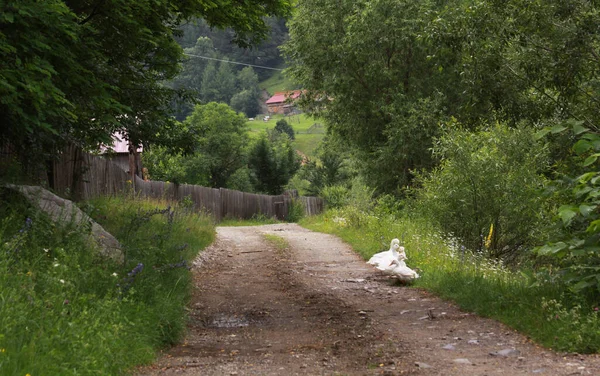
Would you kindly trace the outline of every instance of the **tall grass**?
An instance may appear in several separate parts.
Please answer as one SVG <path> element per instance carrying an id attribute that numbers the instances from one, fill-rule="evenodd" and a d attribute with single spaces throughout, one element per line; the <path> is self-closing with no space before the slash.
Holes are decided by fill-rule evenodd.
<path id="1" fill-rule="evenodd" d="M 196 253 L 212 241 L 214 227 L 209 218 L 176 208 L 166 209 L 165 203 L 120 198 L 96 200 L 87 204 L 88 211 L 121 241 L 126 257 L 123 266 L 102 258 L 82 234 L 90 230 L 70 224 L 53 224 L 48 217 L 30 206 L 17 194 L 2 189 L 0 196 L 0 318 L 0 375 L 27 375 L 124 374 L 134 366 L 151 361 L 157 348 L 174 342 L 182 335 L 185 323 L 184 305 L 189 297 L 190 281 L 189 262 Z"/>
<path id="2" fill-rule="evenodd" d="M 463 309 L 501 321 L 524 333 L 540 344 L 553 349 L 588 353 L 600 351 L 600 318 L 597 307 L 572 294 L 553 280 L 551 275 L 537 276 L 533 270 L 523 266 L 518 270 L 511 270 L 499 262 L 491 261 L 466 250 L 454 239 L 444 236 L 424 220 L 363 213 L 352 207 L 338 210 L 330 210 L 321 215 L 303 219 L 300 224 L 310 229 L 337 235 L 347 242 L 365 259 L 382 250 L 388 250 L 390 239 L 398 237 L 406 248 L 410 268 L 420 268 L 421 278 L 415 281 L 414 286 L 432 291 L 444 298 L 452 300 Z"/>

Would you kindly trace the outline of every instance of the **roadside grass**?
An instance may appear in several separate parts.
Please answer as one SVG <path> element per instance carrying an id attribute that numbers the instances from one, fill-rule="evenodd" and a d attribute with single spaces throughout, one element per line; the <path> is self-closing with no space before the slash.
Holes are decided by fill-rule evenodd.
<path id="1" fill-rule="evenodd" d="M 445 238 L 423 220 L 369 215 L 352 210 L 329 210 L 320 216 L 306 217 L 299 224 L 313 230 L 337 235 L 349 244 L 366 260 L 376 253 L 388 249 L 391 238 L 399 238 L 406 248 L 409 268 L 419 268 L 421 276 L 413 286 L 431 291 L 443 298 L 456 302 L 462 309 L 499 320 L 525 334 L 538 343 L 551 349 L 583 353 L 600 352 L 600 317 L 597 306 L 574 296 L 550 278 L 541 278 L 528 269 L 511 270 L 500 263 L 488 260 L 464 250 L 454 239 Z"/>
<path id="2" fill-rule="evenodd" d="M 277 121 L 284 119 L 290 124 L 296 133 L 294 143 L 297 150 L 308 156 L 314 156 L 314 152 L 318 145 L 325 136 L 325 129 L 320 122 L 305 114 L 301 114 L 286 116 L 279 114 L 275 114 L 267 121 L 262 120 L 262 116 L 257 117 L 255 120 L 246 122 L 249 128 L 249 133 L 251 138 L 256 138 L 265 130 L 275 128 Z"/>
<path id="3" fill-rule="evenodd" d="M 263 237 L 279 251 L 282 251 L 289 248 L 289 244 L 286 240 L 281 237 L 275 235 L 269 234 L 263 234 Z"/>
<path id="4" fill-rule="evenodd" d="M 282 223 L 274 218 L 268 217 L 264 215 L 256 215 L 251 219 L 245 219 L 227 218 L 218 223 L 218 226 L 223 227 L 232 227 L 253 226 L 271 224 Z"/>
<path id="5" fill-rule="evenodd" d="M 126 255 L 125 263 L 121 265 L 101 257 L 82 234 L 90 229 L 72 224 L 56 225 L 44 214 L 31 207 L 20 195 L 0 190 L 0 299 L 0 375 L 37 375 L 126 374 L 137 365 L 151 362 L 158 348 L 176 342 L 183 333 L 185 325 L 185 306 L 190 294 L 190 272 L 187 266 L 194 255 L 214 239 L 214 225 L 208 217 L 191 213 L 176 207 L 166 210 L 166 204 L 161 202 L 120 198 L 102 198 L 86 203 L 86 210 L 120 240 Z"/>
<path id="6" fill-rule="evenodd" d="M 292 81 L 280 71 L 276 71 L 272 76 L 265 80 L 259 83 L 259 88 L 266 90 L 269 94 L 274 95 L 275 92 L 283 91 L 292 90 L 296 87 Z"/>

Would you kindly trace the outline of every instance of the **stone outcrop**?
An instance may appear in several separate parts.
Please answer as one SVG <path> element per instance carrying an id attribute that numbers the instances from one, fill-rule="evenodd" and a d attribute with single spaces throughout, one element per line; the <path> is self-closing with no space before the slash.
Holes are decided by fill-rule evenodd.
<path id="1" fill-rule="evenodd" d="M 92 229 L 88 235 L 93 242 L 98 245 L 99 253 L 120 263 L 124 262 L 124 256 L 120 244 L 117 239 L 82 211 L 71 201 L 60 197 L 38 186 L 14 185 L 5 185 L 5 187 L 19 192 L 34 205 L 47 214 L 54 222 L 61 223 L 73 223 L 83 228 L 88 227 Z"/>

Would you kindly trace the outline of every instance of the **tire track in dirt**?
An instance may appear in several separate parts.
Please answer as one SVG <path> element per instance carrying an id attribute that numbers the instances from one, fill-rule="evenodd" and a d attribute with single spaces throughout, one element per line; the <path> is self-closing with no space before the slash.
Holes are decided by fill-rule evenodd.
<path id="1" fill-rule="evenodd" d="M 138 370 L 140 375 L 405 375 L 517 375 L 532 374 L 549 375 L 600 374 L 600 362 L 597 356 L 556 354 L 533 345 L 523 336 L 494 321 L 462 312 L 454 306 L 420 290 L 396 285 L 364 262 L 344 243 L 334 236 L 312 232 L 293 223 L 248 227 L 221 227 L 217 229 L 217 240 L 199 256 L 195 263 L 194 274 L 195 289 L 190 307 L 189 331 L 185 342 L 166 351 L 155 365 Z M 290 244 L 290 249 L 278 250 L 265 240 L 264 234 L 279 235 Z M 506 356 L 493 356 L 489 353 L 508 349 L 515 350 Z"/>

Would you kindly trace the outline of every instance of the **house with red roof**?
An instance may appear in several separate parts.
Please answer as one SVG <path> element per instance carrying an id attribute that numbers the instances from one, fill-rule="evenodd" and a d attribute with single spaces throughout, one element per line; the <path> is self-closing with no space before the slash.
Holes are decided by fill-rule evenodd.
<path id="1" fill-rule="evenodd" d="M 267 107 L 270 114 L 289 114 L 295 110 L 295 106 L 294 101 L 301 96 L 301 90 L 295 90 L 293 91 L 277 92 L 270 98 L 266 102 Z"/>

